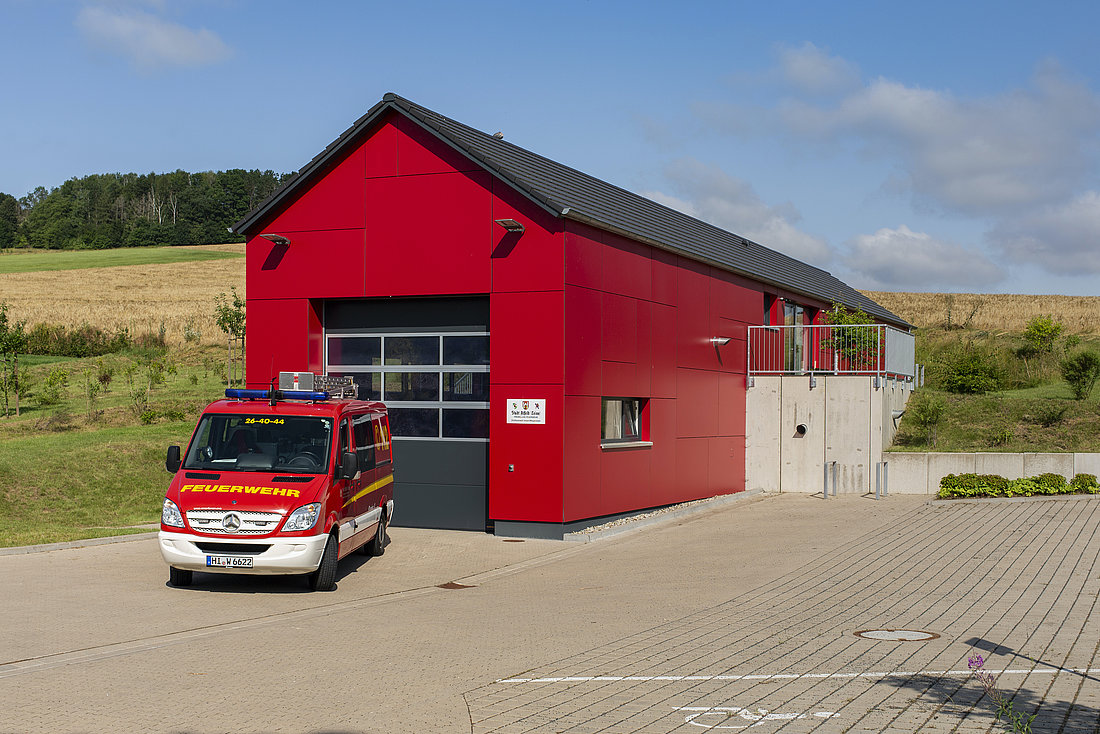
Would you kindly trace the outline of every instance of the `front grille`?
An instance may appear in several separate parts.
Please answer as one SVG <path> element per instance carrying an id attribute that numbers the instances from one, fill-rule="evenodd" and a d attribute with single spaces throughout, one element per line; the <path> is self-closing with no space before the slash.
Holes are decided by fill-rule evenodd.
<path id="1" fill-rule="evenodd" d="M 272 546 L 265 544 L 254 544 L 209 542 L 207 543 L 194 543 L 198 548 L 205 553 L 209 553 L 214 554 L 223 553 L 243 555 L 258 555 L 268 550 Z"/>
<path id="2" fill-rule="evenodd" d="M 185 474 L 186 478 L 195 479 L 206 479 L 215 480 L 220 478 L 220 474 L 216 473 L 187 471 Z"/>
<path id="3" fill-rule="evenodd" d="M 260 535 L 273 532 L 278 526 L 283 516 L 278 513 L 251 511 L 193 510 L 186 513 L 187 520 L 192 529 L 202 532 L 232 535 Z M 224 517 L 230 514 L 234 514 L 240 517 L 240 527 L 233 531 L 227 530 L 223 524 Z"/>
<path id="4" fill-rule="evenodd" d="M 316 477 L 309 476 L 275 476 L 272 481 L 275 483 L 307 483 L 312 481 Z"/>

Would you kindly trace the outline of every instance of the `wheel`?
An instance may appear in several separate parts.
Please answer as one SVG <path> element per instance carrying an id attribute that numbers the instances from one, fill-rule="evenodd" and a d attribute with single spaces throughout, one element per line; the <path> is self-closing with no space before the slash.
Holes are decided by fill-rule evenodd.
<path id="1" fill-rule="evenodd" d="M 329 591 L 334 590 L 338 563 L 338 547 L 335 537 L 330 535 L 327 542 L 318 569 L 308 576 L 310 588 L 316 591 Z"/>
<path id="2" fill-rule="evenodd" d="M 380 556 L 384 554 L 387 537 L 386 526 L 386 514 L 383 512 L 380 517 L 375 536 L 362 547 L 363 554 L 369 556 Z"/>
<path id="3" fill-rule="evenodd" d="M 172 586 L 177 587 L 185 587 L 192 585 L 193 575 L 193 571 L 181 569 L 174 567 L 170 567 L 169 581 Z"/>

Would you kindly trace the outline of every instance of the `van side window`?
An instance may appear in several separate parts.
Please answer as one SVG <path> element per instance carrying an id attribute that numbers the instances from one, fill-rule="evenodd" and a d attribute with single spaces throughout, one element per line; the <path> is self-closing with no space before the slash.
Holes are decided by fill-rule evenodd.
<path id="1" fill-rule="evenodd" d="M 348 426 L 348 420 L 341 420 L 339 426 L 339 453 L 337 459 L 337 464 L 342 461 L 343 454 L 350 450 L 350 446 Z"/>
<path id="2" fill-rule="evenodd" d="M 353 417 L 352 422 L 356 451 L 358 455 L 360 469 L 364 471 L 375 468 L 375 440 L 371 426 L 371 416 L 367 414 Z"/>

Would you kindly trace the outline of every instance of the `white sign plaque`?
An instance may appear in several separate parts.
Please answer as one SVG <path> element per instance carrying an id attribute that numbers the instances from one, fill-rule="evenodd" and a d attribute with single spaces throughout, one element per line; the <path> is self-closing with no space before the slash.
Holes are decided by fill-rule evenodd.
<path id="1" fill-rule="evenodd" d="M 506 423 L 525 424 L 545 424 L 545 399 L 507 399 L 507 406 L 508 414 Z"/>

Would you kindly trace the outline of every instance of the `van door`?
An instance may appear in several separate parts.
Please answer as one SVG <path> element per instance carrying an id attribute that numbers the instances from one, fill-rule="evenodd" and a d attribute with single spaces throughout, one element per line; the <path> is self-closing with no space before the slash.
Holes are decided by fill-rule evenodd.
<path id="1" fill-rule="evenodd" d="M 335 461 L 334 476 L 340 477 L 334 481 L 333 492 L 337 499 L 339 506 L 337 513 L 337 520 L 339 528 L 340 556 L 346 553 L 354 546 L 350 541 L 355 531 L 353 520 L 355 516 L 352 499 L 358 490 L 357 486 L 361 480 L 361 472 L 356 479 L 343 477 L 340 470 L 343 454 L 348 451 L 352 450 L 351 435 L 351 422 L 349 417 L 341 416 L 339 424 L 339 429 L 337 442 L 338 450 Z"/>

